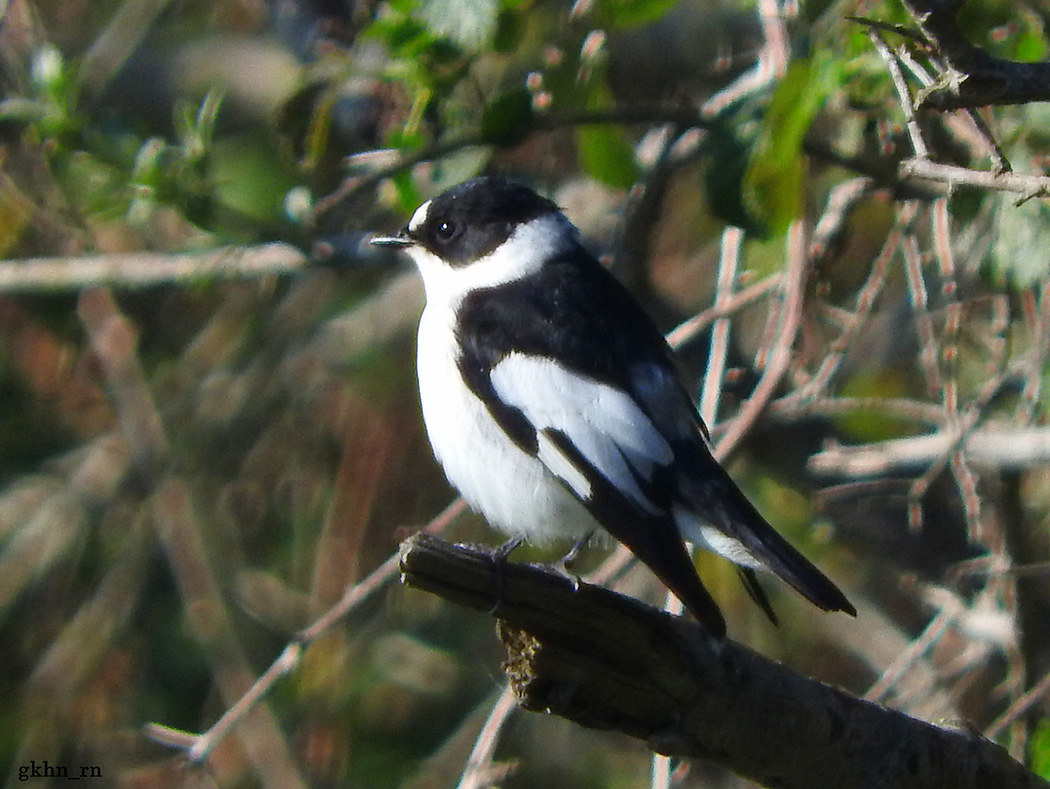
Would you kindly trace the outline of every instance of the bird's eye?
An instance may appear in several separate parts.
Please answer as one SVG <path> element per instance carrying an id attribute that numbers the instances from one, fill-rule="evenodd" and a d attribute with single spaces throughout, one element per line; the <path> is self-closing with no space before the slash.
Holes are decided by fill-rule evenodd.
<path id="1" fill-rule="evenodd" d="M 442 221 L 437 225 L 436 232 L 437 239 L 442 242 L 447 242 L 454 238 L 458 233 L 458 227 L 455 222 L 447 221 Z"/>

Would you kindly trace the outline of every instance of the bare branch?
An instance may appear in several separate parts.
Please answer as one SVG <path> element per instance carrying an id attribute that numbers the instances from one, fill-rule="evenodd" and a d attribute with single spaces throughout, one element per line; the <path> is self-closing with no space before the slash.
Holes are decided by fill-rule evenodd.
<path id="1" fill-rule="evenodd" d="M 402 545 L 402 570 L 405 583 L 479 610 L 495 612 L 510 656 L 504 666 L 523 708 L 555 714 L 592 728 L 616 730 L 641 739 L 659 753 L 714 762 L 762 784 L 789 788 L 838 787 L 1047 787 L 1045 783 L 1009 757 L 999 746 L 969 731 L 941 728 L 859 699 L 798 674 L 734 642 L 713 640 L 701 627 L 605 589 L 585 585 L 577 589 L 568 578 L 533 567 L 504 563 L 484 552 L 417 534 Z"/>
<path id="2" fill-rule="evenodd" d="M 171 0 L 125 0 L 111 19 L 104 31 L 96 39 L 82 59 L 78 77 L 83 87 L 94 95 L 99 95 L 146 37 L 151 27 L 171 4 Z"/>
<path id="3" fill-rule="evenodd" d="M 1024 63 L 995 58 L 966 39 L 956 22 L 955 15 L 960 3 L 941 0 L 904 0 L 904 4 L 915 19 L 924 35 L 944 63 L 944 70 L 938 83 L 920 95 L 917 103 L 920 108 L 947 110 L 996 104 L 1005 105 L 1050 100 L 1050 63 Z"/>
<path id="4" fill-rule="evenodd" d="M 168 459 L 170 446 L 162 421 L 152 399 L 145 373 L 136 354 L 138 334 L 132 323 L 120 312 L 110 291 L 101 288 L 83 292 L 78 305 L 79 316 L 88 333 L 92 348 L 101 363 L 110 394 L 114 401 L 123 437 L 139 470 L 145 472 L 157 472 Z"/>
<path id="5" fill-rule="evenodd" d="M 187 624 L 210 658 L 217 687 L 225 703 L 232 705 L 248 691 L 252 682 L 252 669 L 238 637 L 216 577 L 206 558 L 200 532 L 202 525 L 194 510 L 191 493 L 183 479 L 171 476 L 159 483 L 152 501 L 154 525 L 183 599 Z M 260 705 L 243 722 L 240 741 L 266 787 L 306 787 L 288 747 L 288 743 L 271 711 Z"/>
<path id="6" fill-rule="evenodd" d="M 910 92 L 897 59 L 878 29 L 869 26 L 868 31 L 869 38 L 884 61 L 889 71 L 903 111 L 905 116 L 907 130 L 915 155 L 922 160 L 928 158 L 929 153 L 916 118 Z"/>
<path id="7" fill-rule="evenodd" d="M 1001 716 L 988 727 L 988 736 L 993 737 L 1001 733 L 1005 728 L 1018 719 L 1036 703 L 1045 698 L 1050 691 L 1050 673 L 1048 673 L 1032 688 L 1020 698 L 1015 701 Z"/>
<path id="8" fill-rule="evenodd" d="M 915 158 L 902 161 L 899 166 L 899 174 L 902 179 L 944 183 L 949 188 L 960 186 L 967 186 L 1021 194 L 1026 198 L 1050 196 L 1050 177 L 1039 175 L 1028 175 L 1011 172 L 1002 172 L 982 171 L 954 165 L 942 164 L 924 159 Z"/>
<path id="9" fill-rule="evenodd" d="M 782 276 L 778 272 L 736 292 L 722 304 L 713 305 L 695 316 L 683 322 L 665 337 L 672 348 L 677 348 L 705 330 L 712 323 L 719 318 L 728 316 L 771 294 L 781 285 Z"/>
<path id="10" fill-rule="evenodd" d="M 494 755 L 501 729 L 509 716 L 517 707 L 512 689 L 508 684 L 502 691 L 493 706 L 471 753 L 465 770 L 456 789 L 484 789 L 493 785 L 495 781 L 502 780 L 508 772 L 508 767 L 495 764 Z"/>
<path id="11" fill-rule="evenodd" d="M 872 192 L 873 182 L 870 177 L 861 176 L 839 183 L 829 190 L 825 208 L 814 228 L 810 242 L 809 255 L 815 265 L 827 255 L 844 230 L 847 221 L 858 204 Z"/>
<path id="12" fill-rule="evenodd" d="M 0 293 L 40 292 L 64 290 L 77 290 L 108 285 L 121 288 L 138 288 L 169 284 L 188 284 L 211 278 L 226 279 L 292 273 L 302 269 L 307 260 L 303 253 L 289 245 L 275 243 L 254 247 L 228 247 L 197 253 L 180 254 L 139 252 L 63 258 L 35 258 L 0 262 Z"/>
<path id="13" fill-rule="evenodd" d="M 731 323 L 729 317 L 721 317 L 715 321 L 712 331 L 709 356 L 701 389 L 700 416 L 709 425 L 713 425 L 717 419 L 730 336 Z M 744 235 L 740 228 L 730 226 L 723 230 L 714 308 L 724 309 L 733 298 Z"/>
<path id="14" fill-rule="evenodd" d="M 884 670 L 882 676 L 865 692 L 864 699 L 875 702 L 882 698 L 895 686 L 902 676 L 907 671 L 926 654 L 948 629 L 954 617 L 954 612 L 944 608 L 928 623 L 924 631 L 903 650 L 898 655 L 891 665 Z"/>
<path id="15" fill-rule="evenodd" d="M 943 431 L 935 434 L 887 441 L 858 447 L 832 446 L 811 457 L 808 468 L 816 474 L 830 476 L 865 477 L 880 476 L 895 472 L 920 469 L 943 460 L 960 438 L 960 431 Z M 962 443 L 962 450 L 968 461 L 974 465 L 998 469 L 1025 469 L 1031 466 L 1050 462 L 1050 429 L 1044 428 L 999 429 L 985 428 L 971 433 Z"/>
<path id="16" fill-rule="evenodd" d="M 187 750 L 191 761 L 198 762 L 205 760 L 219 742 L 241 723 L 281 677 L 298 666 L 305 648 L 395 576 L 398 566 L 398 557 L 395 553 L 363 580 L 348 587 L 339 601 L 289 643 L 267 670 L 236 700 L 229 700 L 230 706 L 215 724 L 205 732 L 198 735 L 178 731 L 159 724 L 146 724 L 145 731 L 146 735 L 163 744 Z M 456 499 L 428 524 L 422 533 L 439 533 L 466 509 L 463 499 Z"/>
<path id="17" fill-rule="evenodd" d="M 799 220 L 791 225 L 786 236 L 788 262 L 783 283 L 783 298 L 778 314 L 778 332 L 770 350 L 761 379 L 752 394 L 732 420 L 726 423 L 726 429 L 718 442 L 720 452 L 728 455 L 761 412 L 768 406 L 783 375 L 787 372 L 791 358 L 791 351 L 799 331 L 804 300 L 808 263 L 807 247 L 804 241 L 803 225 Z"/>
<path id="18" fill-rule="evenodd" d="M 852 321 L 832 343 L 817 371 L 806 385 L 797 389 L 782 401 L 784 409 L 799 405 L 821 393 L 829 383 L 845 357 L 846 353 L 860 334 L 870 315 L 877 299 L 885 286 L 890 264 L 896 255 L 903 238 L 918 214 L 918 201 L 906 201 L 898 207 L 896 221 L 879 254 L 873 263 L 867 281 L 858 293 L 855 314 Z"/>

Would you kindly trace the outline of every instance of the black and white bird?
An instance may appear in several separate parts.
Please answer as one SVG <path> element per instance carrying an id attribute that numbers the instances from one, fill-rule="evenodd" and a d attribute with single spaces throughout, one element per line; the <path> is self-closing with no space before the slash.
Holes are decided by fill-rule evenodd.
<path id="1" fill-rule="evenodd" d="M 542 544 L 558 537 L 581 540 L 602 529 L 625 545 L 662 580 L 713 636 L 725 636 L 725 620 L 699 577 L 683 539 L 721 554 L 737 565 L 748 592 L 775 621 L 754 570 L 771 571 L 823 610 L 857 613 L 841 591 L 766 522 L 713 457 L 705 427 L 678 376 L 669 345 L 633 297 L 581 244 L 578 232 L 553 202 L 518 184 L 500 178 L 477 177 L 452 188 L 420 206 L 399 236 L 374 238 L 372 243 L 402 247 L 422 274 L 426 299 L 418 330 L 417 368 L 424 421 L 433 450 L 448 478 L 471 506 L 506 535 Z"/>

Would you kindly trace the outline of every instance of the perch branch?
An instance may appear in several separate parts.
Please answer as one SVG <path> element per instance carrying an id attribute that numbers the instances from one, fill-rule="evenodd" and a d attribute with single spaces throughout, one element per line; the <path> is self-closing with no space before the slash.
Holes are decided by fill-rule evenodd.
<path id="1" fill-rule="evenodd" d="M 571 579 L 539 568 L 498 561 L 487 551 L 449 544 L 419 533 L 402 544 L 401 573 L 406 584 L 497 616 L 509 656 L 505 667 L 521 707 L 559 715 L 591 728 L 616 730 L 644 740 L 653 750 L 666 754 L 715 762 L 760 783 L 782 787 L 806 787 L 1048 787 L 995 744 L 967 730 L 941 728 L 879 706 L 802 676 L 732 641 L 711 639 L 699 626 L 603 588 L 583 584 L 576 590 Z"/>

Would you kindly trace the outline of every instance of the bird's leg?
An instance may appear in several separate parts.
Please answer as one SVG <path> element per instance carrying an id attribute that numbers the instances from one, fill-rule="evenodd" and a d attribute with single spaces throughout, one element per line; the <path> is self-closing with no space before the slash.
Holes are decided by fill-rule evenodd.
<path id="1" fill-rule="evenodd" d="M 570 550 L 559 560 L 552 565 L 552 569 L 571 580 L 573 584 L 574 591 L 578 591 L 581 583 L 579 575 L 575 573 L 573 566 L 582 550 L 594 535 L 594 531 L 592 530 L 578 540 Z"/>
<path id="2" fill-rule="evenodd" d="M 494 550 L 491 555 L 494 562 L 499 563 L 505 563 L 512 552 L 524 542 L 524 537 L 519 536 L 510 538 L 503 544 Z"/>
<path id="3" fill-rule="evenodd" d="M 495 603 L 488 613 L 493 616 L 497 616 L 498 611 L 502 604 L 504 585 L 504 568 L 510 554 L 525 541 L 521 536 L 508 539 L 505 543 L 492 551 L 490 555 L 494 569 L 494 595 Z"/>

